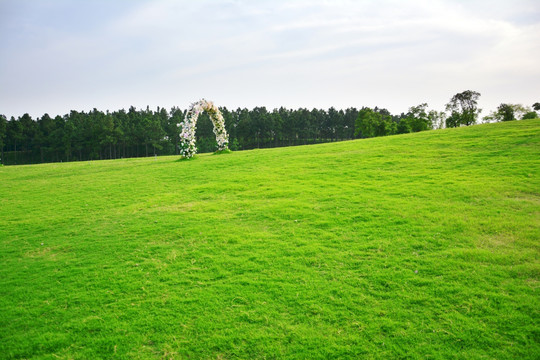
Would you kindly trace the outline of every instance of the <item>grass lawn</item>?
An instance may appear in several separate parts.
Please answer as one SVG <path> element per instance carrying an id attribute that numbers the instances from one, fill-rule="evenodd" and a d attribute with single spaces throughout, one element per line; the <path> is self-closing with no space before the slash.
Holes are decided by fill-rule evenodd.
<path id="1" fill-rule="evenodd" d="M 526 120 L 347 142 L 197 156 L 194 160 L 178 161 L 178 157 L 166 157 L 8 167 L 0 167 L 0 359 L 359 359 L 422 358 L 443 359 L 539 359 L 540 351 L 540 120 Z"/>

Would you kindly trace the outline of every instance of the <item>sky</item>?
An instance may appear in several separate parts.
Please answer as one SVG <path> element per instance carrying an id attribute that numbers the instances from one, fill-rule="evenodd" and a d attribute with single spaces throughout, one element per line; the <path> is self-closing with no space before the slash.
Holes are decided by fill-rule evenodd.
<path id="1" fill-rule="evenodd" d="M 203 97 L 229 109 L 265 106 L 270 110 L 277 107 L 318 109 L 379 106 L 395 114 L 407 111 L 409 107 L 425 103 L 433 110 L 442 111 L 454 94 L 467 90 L 480 92 L 479 106 L 483 117 L 502 103 L 522 104 L 528 106 L 540 101 L 540 0 L 379 0 L 375 1 L 359 0 L 151 0 L 0 0 L 0 114 L 16 117 L 28 112 L 32 117 L 63 115 L 71 110 L 88 111 L 94 108 L 113 111 L 132 106 L 139 108 L 176 107 L 185 108 Z"/>

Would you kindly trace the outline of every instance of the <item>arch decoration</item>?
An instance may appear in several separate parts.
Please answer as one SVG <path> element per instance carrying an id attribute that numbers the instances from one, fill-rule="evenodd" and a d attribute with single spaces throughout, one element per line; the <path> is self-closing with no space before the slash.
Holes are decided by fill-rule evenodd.
<path id="1" fill-rule="evenodd" d="M 228 149 L 228 135 L 226 131 L 223 116 L 217 106 L 213 102 L 202 99 L 199 101 L 191 104 L 183 121 L 179 126 L 181 127 L 180 137 L 181 143 L 181 153 L 182 157 L 188 159 L 193 157 L 197 152 L 195 135 L 197 119 L 202 112 L 206 111 L 210 118 L 213 124 L 213 131 L 216 137 L 217 144 L 218 148 L 217 151 L 223 151 Z"/>

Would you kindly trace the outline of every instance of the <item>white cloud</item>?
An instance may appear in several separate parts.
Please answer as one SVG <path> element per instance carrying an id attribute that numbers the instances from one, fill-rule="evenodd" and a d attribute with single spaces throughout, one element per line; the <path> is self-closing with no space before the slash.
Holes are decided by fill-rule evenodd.
<path id="1" fill-rule="evenodd" d="M 66 2 L 51 1 L 52 10 L 43 7 L 28 15 L 29 7 L 22 7 L 17 15 L 18 1 L 7 1 L 14 15 L 0 26 L 0 32 L 17 36 L 18 42 L 8 40 L 9 36 L 0 37 L 0 45 L 8 50 L 11 56 L 0 58 L 0 77 L 5 85 L 0 91 L 0 110 L 17 116 L 26 111 L 39 115 L 44 112 L 63 113 L 74 107 L 115 109 L 130 106 L 185 106 L 202 95 L 229 106 L 351 107 L 382 105 L 394 112 L 406 111 L 408 107 L 425 101 L 440 110 L 455 92 L 467 89 L 480 91 L 487 107 L 495 107 L 507 97 L 514 97 L 513 102 L 528 102 L 539 95 L 530 84 L 538 83 L 540 75 L 534 60 L 540 57 L 538 7 L 532 2 L 422 0 L 406 1 L 277 1 L 215 0 L 193 1 L 154 0 L 133 2 L 114 2 L 115 8 L 102 17 L 107 2 L 98 2 L 84 10 L 92 20 L 79 27 L 77 23 L 70 23 Z M 23 35 L 15 35 L 17 21 L 31 25 Z M 47 19 L 53 9 L 63 21 L 54 22 L 36 21 L 32 19 Z"/>

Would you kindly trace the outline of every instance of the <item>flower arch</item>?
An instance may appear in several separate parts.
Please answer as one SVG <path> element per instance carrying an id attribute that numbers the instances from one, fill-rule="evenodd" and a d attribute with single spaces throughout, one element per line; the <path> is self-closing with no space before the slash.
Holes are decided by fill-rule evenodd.
<path id="1" fill-rule="evenodd" d="M 228 135 L 225 128 L 224 119 L 219 109 L 213 102 L 202 99 L 201 100 L 192 104 L 188 110 L 183 122 L 178 126 L 181 126 L 180 141 L 181 139 L 181 153 L 184 158 L 191 158 L 196 154 L 197 150 L 195 143 L 196 139 L 195 138 L 196 125 L 199 114 L 206 110 L 213 124 L 214 128 L 213 130 L 216 137 L 218 147 L 217 151 L 228 150 Z"/>

